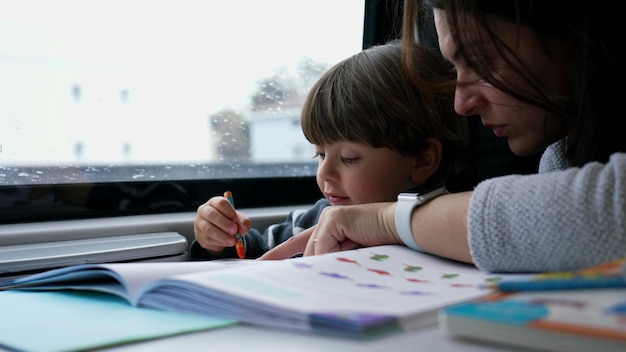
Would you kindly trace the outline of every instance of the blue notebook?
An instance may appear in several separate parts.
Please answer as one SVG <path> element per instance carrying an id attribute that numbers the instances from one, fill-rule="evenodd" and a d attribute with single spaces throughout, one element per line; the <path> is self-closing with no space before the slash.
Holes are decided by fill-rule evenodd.
<path id="1" fill-rule="evenodd" d="M 0 311 L 2 315 L 0 322 L 0 347 L 11 349 L 36 352 L 53 351 L 72 351 L 87 350 L 192 332 L 235 325 L 236 321 L 197 315 L 133 307 L 124 299 L 115 295 L 93 291 L 50 291 L 38 292 L 18 290 L 0 291 Z"/>

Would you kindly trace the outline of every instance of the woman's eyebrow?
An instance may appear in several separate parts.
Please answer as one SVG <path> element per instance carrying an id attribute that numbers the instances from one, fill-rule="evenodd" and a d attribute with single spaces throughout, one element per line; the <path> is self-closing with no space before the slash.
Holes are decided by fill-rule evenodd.
<path id="1" fill-rule="evenodd" d="M 479 39 L 481 40 L 476 40 L 469 42 L 463 44 L 463 51 L 467 54 L 464 56 L 472 56 L 466 53 L 489 52 L 490 50 L 489 48 L 493 46 L 493 42 L 485 39 Z M 463 59 L 461 52 L 458 48 L 456 45 L 449 60 L 450 61 L 458 61 Z M 479 51 L 475 50 L 472 48 L 483 48 Z"/>

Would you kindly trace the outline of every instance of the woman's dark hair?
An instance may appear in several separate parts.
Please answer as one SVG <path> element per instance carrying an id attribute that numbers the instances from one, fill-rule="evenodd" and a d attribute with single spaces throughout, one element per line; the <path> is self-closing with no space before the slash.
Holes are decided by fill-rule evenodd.
<path id="1" fill-rule="evenodd" d="M 405 0 L 403 42 L 407 48 L 415 44 L 420 32 L 432 27 L 432 8 L 444 9 L 459 58 L 487 82 L 511 96 L 524 102 L 544 109 L 562 120 L 567 129 L 567 146 L 566 157 L 572 166 L 581 166 L 590 161 L 606 162 L 612 153 L 626 150 L 626 139 L 610 119 L 619 107 L 618 92 L 613 86 L 624 82 L 622 70 L 618 65 L 617 46 L 622 40 L 618 35 L 618 11 L 613 11 L 605 6 L 579 1 L 543 0 Z M 494 17 L 531 28 L 540 45 L 536 50 L 541 50 L 558 62 L 571 69 L 569 96 L 556 99 L 545 96 L 539 88 L 542 78 L 533 76 L 526 68 L 523 62 L 494 33 L 489 19 Z M 521 91 L 501 80 L 496 70 L 488 66 L 487 53 L 474 47 L 470 48 L 464 45 L 476 38 L 478 31 L 486 33 L 496 49 L 531 89 L 527 91 Z M 407 50 L 402 56 L 409 74 L 414 64 L 411 52 Z"/>

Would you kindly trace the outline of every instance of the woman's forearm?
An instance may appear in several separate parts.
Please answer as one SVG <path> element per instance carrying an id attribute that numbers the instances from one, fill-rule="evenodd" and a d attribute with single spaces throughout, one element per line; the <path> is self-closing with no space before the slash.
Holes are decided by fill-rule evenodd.
<path id="1" fill-rule="evenodd" d="M 440 256 L 456 260 L 473 263 L 469 248 L 467 225 L 467 218 L 469 203 L 472 192 L 460 192 L 441 196 L 434 199 L 419 207 L 413 212 L 411 220 L 411 226 L 414 238 L 419 246 L 427 252 Z"/>

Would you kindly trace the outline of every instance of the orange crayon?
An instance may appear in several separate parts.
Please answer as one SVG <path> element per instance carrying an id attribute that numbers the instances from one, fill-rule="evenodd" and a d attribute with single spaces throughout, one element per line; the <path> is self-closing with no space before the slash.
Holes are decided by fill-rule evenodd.
<path id="1" fill-rule="evenodd" d="M 235 236 L 237 240 L 236 245 L 236 250 L 239 257 L 241 259 L 245 258 L 245 248 L 243 238 L 239 232 L 238 231 L 235 235 Z M 234 208 L 235 207 L 234 202 L 233 196 L 231 191 L 227 191 L 224 193 L 224 197 L 227 198 L 230 203 L 233 207 Z"/>

